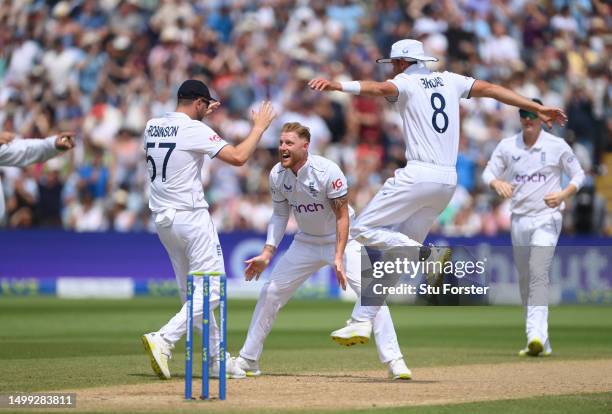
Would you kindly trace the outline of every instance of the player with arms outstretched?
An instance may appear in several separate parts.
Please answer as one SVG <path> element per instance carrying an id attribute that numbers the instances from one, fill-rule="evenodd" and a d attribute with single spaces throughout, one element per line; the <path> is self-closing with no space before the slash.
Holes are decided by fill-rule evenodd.
<path id="1" fill-rule="evenodd" d="M 409 38 L 393 43 L 389 59 L 379 59 L 378 63 L 392 63 L 394 78 L 384 82 L 366 81 L 337 82 L 323 79 L 313 79 L 308 83 L 311 88 L 318 91 L 341 91 L 353 94 L 384 97 L 393 103 L 403 122 L 403 134 L 406 145 L 406 166 L 395 171 L 394 177 L 389 178 L 357 218 L 350 234 L 365 245 L 383 249 L 398 247 L 414 247 L 420 258 L 445 262 L 450 256 L 450 250 L 431 248 L 422 245 L 431 227 L 438 216 L 445 208 L 455 192 L 457 177 L 455 166 L 457 158 L 460 130 L 459 102 L 461 98 L 486 97 L 533 112 L 544 122 L 550 126 L 553 122 L 565 122 L 566 117 L 561 109 L 546 107 L 503 87 L 450 72 L 432 72 L 426 67 L 425 62 L 439 60 L 425 54 L 421 42 Z M 372 327 L 371 322 L 378 312 L 378 306 L 363 306 L 355 309 L 347 326 L 332 334 L 342 338 L 369 337 Z"/>

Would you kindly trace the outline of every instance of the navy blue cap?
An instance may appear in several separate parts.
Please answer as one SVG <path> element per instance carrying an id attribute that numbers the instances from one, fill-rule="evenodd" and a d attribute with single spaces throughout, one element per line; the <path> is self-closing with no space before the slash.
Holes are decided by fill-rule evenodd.
<path id="1" fill-rule="evenodd" d="M 203 82 L 195 79 L 190 79 L 183 82 L 179 88 L 177 95 L 178 99 L 189 99 L 194 100 L 200 98 L 204 98 L 209 101 L 217 101 L 211 97 L 209 89 Z"/>

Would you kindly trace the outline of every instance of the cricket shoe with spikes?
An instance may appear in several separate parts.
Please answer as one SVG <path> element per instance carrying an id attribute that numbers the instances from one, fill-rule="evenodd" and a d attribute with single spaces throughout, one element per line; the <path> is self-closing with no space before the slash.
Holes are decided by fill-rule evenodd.
<path id="1" fill-rule="evenodd" d="M 399 358 L 389 362 L 388 365 L 389 375 L 391 379 L 398 380 L 408 380 L 412 379 L 412 375 L 411 371 L 407 366 L 403 358 Z"/>
<path id="2" fill-rule="evenodd" d="M 519 357 L 530 356 L 534 357 L 541 356 L 552 356 L 552 348 L 548 340 L 543 346 L 539 339 L 535 338 L 529 342 L 526 348 L 520 350 L 518 354 Z"/>
<path id="3" fill-rule="evenodd" d="M 245 372 L 247 377 L 254 377 L 259 376 L 262 374 L 257 360 L 253 360 L 239 356 L 234 359 L 234 363 L 241 369 Z"/>
<path id="4" fill-rule="evenodd" d="M 427 272 L 426 276 L 428 285 L 437 287 L 442 285 L 444 274 L 444 269 L 446 265 L 452 258 L 452 249 L 449 247 L 438 247 L 432 245 L 428 246 L 421 246 L 419 254 L 419 259 L 422 261 L 426 261 L 425 265 L 426 265 Z"/>
<path id="5" fill-rule="evenodd" d="M 346 346 L 351 346 L 359 344 L 368 344 L 372 330 L 372 323 L 368 321 L 361 322 L 350 319 L 345 327 L 332 332 L 330 336 L 338 344 Z"/>
<path id="6" fill-rule="evenodd" d="M 168 343 L 157 333 L 149 333 L 142 336 L 141 339 L 145 349 L 149 357 L 152 369 L 157 374 L 160 379 L 170 379 L 171 377 L 170 371 L 168 365 L 168 361 L 171 357 L 171 349 L 174 347 Z"/>

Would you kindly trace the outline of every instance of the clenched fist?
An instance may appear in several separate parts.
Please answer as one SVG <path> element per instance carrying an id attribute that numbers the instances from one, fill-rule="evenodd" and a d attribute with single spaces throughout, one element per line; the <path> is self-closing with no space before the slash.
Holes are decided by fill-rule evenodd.
<path id="1" fill-rule="evenodd" d="M 75 133 L 71 132 L 62 132 L 57 135 L 55 142 L 55 146 L 57 150 L 63 151 L 67 151 L 75 147 L 75 143 L 74 139 Z"/>

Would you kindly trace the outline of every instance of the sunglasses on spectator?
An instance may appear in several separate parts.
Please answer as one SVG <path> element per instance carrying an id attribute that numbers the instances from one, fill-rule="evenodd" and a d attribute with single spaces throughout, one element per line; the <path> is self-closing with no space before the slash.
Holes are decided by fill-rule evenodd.
<path id="1" fill-rule="evenodd" d="M 534 120 L 538 118 L 537 114 L 527 111 L 521 109 L 520 111 L 519 109 L 519 114 L 521 118 L 526 118 L 532 120 Z"/>

